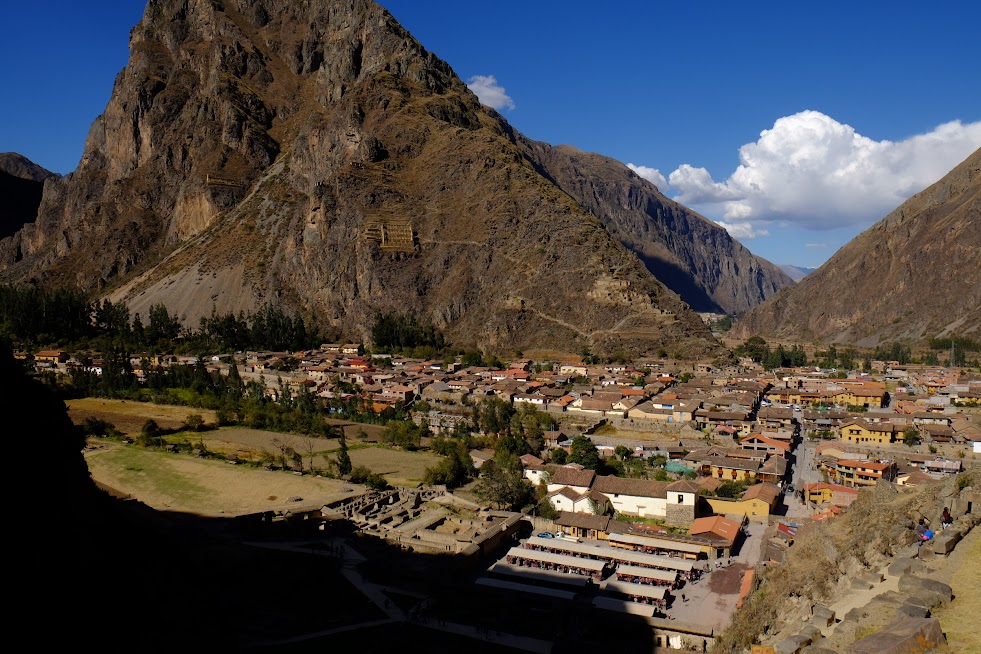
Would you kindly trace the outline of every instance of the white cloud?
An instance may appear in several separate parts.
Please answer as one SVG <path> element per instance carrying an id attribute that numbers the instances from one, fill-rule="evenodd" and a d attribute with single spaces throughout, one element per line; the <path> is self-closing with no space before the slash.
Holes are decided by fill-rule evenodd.
<path id="1" fill-rule="evenodd" d="M 634 171 L 637 175 L 653 183 L 661 192 L 665 192 L 668 187 L 668 181 L 658 169 L 643 166 L 639 166 L 632 163 L 627 163 L 627 167 Z"/>
<path id="2" fill-rule="evenodd" d="M 898 141 L 876 141 L 859 134 L 851 127 L 816 111 L 804 111 L 777 120 L 772 129 L 762 131 L 758 141 L 742 146 L 739 151 L 741 164 L 726 180 L 717 183 L 706 169 L 684 164 L 668 175 L 669 184 L 680 193 L 673 198 L 687 205 L 703 205 L 705 214 L 722 214 L 730 233 L 761 234 L 760 225 L 776 221 L 816 230 L 868 224 L 883 217 L 911 196 L 939 179 L 981 146 L 981 121 L 972 123 L 950 122 L 940 125 L 930 132 Z"/>
<path id="3" fill-rule="evenodd" d="M 486 105 L 498 110 L 507 109 L 512 110 L 516 106 L 512 98 L 506 94 L 505 88 L 498 83 L 495 76 L 491 75 L 475 75 L 470 78 L 468 82 L 468 87 L 478 98 L 482 104 Z"/>
<path id="4" fill-rule="evenodd" d="M 806 243 L 804 247 L 810 249 L 825 249 L 831 246 L 826 243 Z"/>
<path id="5" fill-rule="evenodd" d="M 729 233 L 731 237 L 738 239 L 751 239 L 760 236 L 765 236 L 770 233 L 764 229 L 758 229 L 753 223 L 747 222 L 738 222 L 730 223 L 717 221 L 717 224 L 725 229 Z"/>

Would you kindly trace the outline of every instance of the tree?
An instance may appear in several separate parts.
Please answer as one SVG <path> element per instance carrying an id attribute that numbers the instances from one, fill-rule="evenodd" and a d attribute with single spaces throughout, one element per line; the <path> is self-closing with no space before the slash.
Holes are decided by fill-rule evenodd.
<path id="1" fill-rule="evenodd" d="M 730 480 L 726 480 L 720 485 L 716 491 L 717 497 L 735 498 L 739 497 L 745 489 L 745 485 L 740 482 Z"/>
<path id="2" fill-rule="evenodd" d="M 411 451 L 417 449 L 421 443 L 422 432 L 421 428 L 413 423 L 402 420 L 392 420 L 387 423 L 385 429 L 381 435 L 382 441 Z"/>
<path id="3" fill-rule="evenodd" d="M 596 470 L 600 465 L 600 457 L 591 439 L 583 435 L 579 435 L 574 438 L 571 445 L 571 452 L 569 457 L 569 461 L 580 464 L 585 468 Z"/>
<path id="4" fill-rule="evenodd" d="M 536 509 L 537 512 L 540 517 L 550 520 L 554 520 L 559 517 L 559 513 L 547 498 L 543 498 L 538 503 Z"/>
<path id="5" fill-rule="evenodd" d="M 757 363 L 761 362 L 766 351 L 767 345 L 766 341 L 761 336 L 752 336 L 743 343 L 735 348 L 734 352 L 737 356 L 748 357 Z"/>
<path id="6" fill-rule="evenodd" d="M 86 417 L 81 426 L 81 430 L 86 436 L 109 437 L 117 437 L 121 435 L 112 423 L 93 417 Z"/>
<path id="7" fill-rule="evenodd" d="M 435 466 L 426 469 L 423 482 L 428 485 L 444 485 L 450 488 L 454 488 L 463 485 L 475 474 L 471 459 L 466 449 L 465 444 L 459 441 L 454 441 L 455 447 L 449 450 L 448 455 Z"/>
<path id="8" fill-rule="evenodd" d="M 904 444 L 910 447 L 920 444 L 921 439 L 919 430 L 915 426 L 911 425 L 903 429 L 903 440 Z"/>
<path id="9" fill-rule="evenodd" d="M 148 419 L 143 423 L 138 441 L 140 445 L 147 446 L 152 446 L 158 444 L 162 434 L 162 431 L 158 424 L 152 419 Z"/>
<path id="10" fill-rule="evenodd" d="M 339 439 L 339 451 L 337 457 L 337 461 L 338 471 L 340 475 L 346 475 L 352 472 L 353 466 L 348 452 L 348 448 L 344 434 L 341 432 Z"/>
<path id="11" fill-rule="evenodd" d="M 529 481 L 522 476 L 520 469 L 515 470 L 502 467 L 495 459 L 484 463 L 480 470 L 480 478 L 474 489 L 474 494 L 480 499 L 495 505 L 500 509 L 509 510 L 520 508 L 534 500 L 534 488 Z"/>
<path id="12" fill-rule="evenodd" d="M 185 429 L 195 432 L 202 431 L 204 427 L 204 418 L 199 414 L 190 414 L 184 419 L 183 425 Z"/>
<path id="13" fill-rule="evenodd" d="M 624 445 L 617 445 L 614 450 L 614 453 L 620 460 L 625 461 L 632 456 L 632 451 Z"/>
<path id="14" fill-rule="evenodd" d="M 356 483 L 363 484 L 375 490 L 386 490 L 389 486 L 387 481 L 382 475 L 373 472 L 365 466 L 358 466 L 353 469 L 351 473 L 351 482 Z"/>
<path id="15" fill-rule="evenodd" d="M 292 440 L 288 438 L 281 438 L 277 437 L 272 440 L 273 445 L 279 450 L 280 455 L 279 459 L 282 468 L 285 469 L 289 467 L 290 462 L 292 462 L 297 454 Z"/>
<path id="16" fill-rule="evenodd" d="M 566 463 L 568 458 L 568 454 L 565 449 L 559 448 L 555 448 L 550 452 L 551 461 L 557 464 L 561 465 Z"/>

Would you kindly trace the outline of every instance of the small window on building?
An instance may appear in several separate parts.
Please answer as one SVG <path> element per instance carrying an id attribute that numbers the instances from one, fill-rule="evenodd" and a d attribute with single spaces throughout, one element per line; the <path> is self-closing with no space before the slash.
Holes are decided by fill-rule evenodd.
<path id="1" fill-rule="evenodd" d="M 677 499 L 678 503 L 683 503 L 683 495 L 679 493 L 677 496 Z"/>

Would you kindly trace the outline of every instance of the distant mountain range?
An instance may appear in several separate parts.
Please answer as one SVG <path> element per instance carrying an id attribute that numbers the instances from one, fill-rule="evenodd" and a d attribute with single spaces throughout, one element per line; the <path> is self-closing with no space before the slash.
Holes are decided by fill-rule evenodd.
<path id="1" fill-rule="evenodd" d="M 816 270 L 818 269 L 816 268 L 801 267 L 788 264 L 781 264 L 777 266 L 793 280 L 797 282 Z"/>
<path id="2" fill-rule="evenodd" d="M 130 63 L 117 79 L 109 104 L 92 126 L 78 169 L 63 179 L 49 179 L 36 221 L 0 242 L 0 281 L 70 285 L 125 301 L 145 317 L 151 304 L 162 302 L 192 324 L 212 311 L 248 311 L 268 302 L 317 318 L 322 329 L 366 341 L 376 312 L 412 312 L 443 330 L 453 343 L 500 351 L 538 347 L 640 354 L 664 349 L 697 357 L 720 352 L 720 346 L 692 309 L 731 313 L 745 311 L 793 282 L 776 266 L 751 254 L 724 230 L 665 196 L 622 164 L 602 156 L 530 141 L 477 99 L 449 67 L 412 38 L 386 10 L 367 0 L 338 3 L 280 3 L 269 0 L 163 0 L 149 4 L 142 21 L 132 30 Z"/>
<path id="3" fill-rule="evenodd" d="M 3 200 L 0 204 L 0 239 L 12 236 L 26 224 L 32 222 L 36 219 L 42 196 L 44 180 L 57 175 L 35 164 L 23 156 L 16 153 L 0 153 L 0 196 Z"/>
<path id="4" fill-rule="evenodd" d="M 739 338 L 754 335 L 783 340 L 849 343 L 868 347 L 891 341 L 921 342 L 925 339 L 950 335 L 981 339 L 981 150 L 976 151 L 938 182 L 916 195 L 840 249 L 831 259 L 792 288 L 788 288 L 746 314 L 734 326 L 730 335 Z"/>

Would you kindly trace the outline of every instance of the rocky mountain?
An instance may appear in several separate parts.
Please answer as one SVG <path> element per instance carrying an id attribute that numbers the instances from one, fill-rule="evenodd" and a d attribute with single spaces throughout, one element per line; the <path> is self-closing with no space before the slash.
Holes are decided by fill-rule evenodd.
<path id="1" fill-rule="evenodd" d="M 47 170 L 19 153 L 9 152 L 4 153 L 0 153 L 0 171 L 21 179 L 37 182 L 41 182 L 51 177 L 57 177 L 57 174 Z"/>
<path id="2" fill-rule="evenodd" d="M 607 230 L 637 255 L 657 278 L 678 294 L 697 311 L 732 314 L 744 312 L 759 304 L 782 288 L 793 285 L 793 280 L 775 265 L 754 255 L 715 223 L 664 196 L 653 184 L 641 178 L 620 162 L 595 153 L 586 153 L 568 145 L 554 146 L 517 137 L 516 141 L 555 183 L 581 206 L 602 221 Z"/>
<path id="3" fill-rule="evenodd" d="M 131 35 L 129 64 L 117 78 L 109 104 L 91 128 L 78 169 L 64 178 L 47 180 L 37 221 L 0 243 L 0 281 L 72 285 L 120 299 L 145 316 L 150 305 L 163 302 L 191 324 L 212 311 L 245 311 L 269 302 L 316 317 L 321 327 L 354 338 L 367 338 L 372 315 L 379 311 L 413 312 L 444 330 L 451 341 L 500 352 L 541 347 L 632 353 L 665 348 L 690 355 L 714 354 L 720 347 L 693 311 L 616 238 L 616 228 L 585 209 L 555 182 L 501 117 L 483 106 L 447 65 L 424 49 L 383 9 L 369 0 L 277 4 L 268 0 L 153 0 Z"/>
<path id="4" fill-rule="evenodd" d="M 756 334 L 783 340 L 851 343 L 866 346 L 893 340 L 914 341 L 946 335 L 981 337 L 981 156 L 979 149 L 938 182 L 916 195 L 840 249 L 829 261 L 794 287 L 787 289 L 738 320 L 730 335 L 740 339 Z"/>
<path id="5" fill-rule="evenodd" d="M 781 264 L 777 266 L 792 279 L 796 282 L 800 281 L 802 279 L 816 270 L 818 268 L 803 267 L 787 264 Z"/>
<path id="6" fill-rule="evenodd" d="M 0 195 L 3 199 L 0 209 L 0 238 L 12 236 L 27 223 L 32 222 L 36 219 L 41 199 L 44 179 L 57 176 L 18 153 L 0 153 Z"/>

